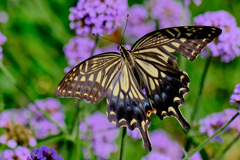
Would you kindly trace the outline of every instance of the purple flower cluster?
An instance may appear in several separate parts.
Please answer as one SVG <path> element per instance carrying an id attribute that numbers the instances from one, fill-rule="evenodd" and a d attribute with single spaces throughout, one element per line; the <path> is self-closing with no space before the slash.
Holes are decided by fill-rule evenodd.
<path id="1" fill-rule="evenodd" d="M 118 137 L 119 131 L 115 126 L 114 124 L 110 123 L 105 115 L 98 111 L 96 112 L 88 117 L 87 116 L 86 123 L 83 123 L 85 122 L 80 123 L 80 132 L 83 134 L 87 134 L 88 126 L 90 130 L 88 131 L 93 135 L 91 135 L 93 150 L 94 150 L 94 154 L 100 158 L 101 159 L 107 159 L 109 158 L 111 153 L 117 151 L 117 146 L 115 143 L 116 138 Z M 84 136 L 80 138 L 86 138 L 86 136 Z"/>
<path id="2" fill-rule="evenodd" d="M 32 150 L 30 156 L 25 160 L 63 160 L 63 159 L 61 155 L 57 155 L 57 151 L 56 151 L 53 149 L 49 148 L 45 146 L 43 146 L 39 148 L 36 148 Z"/>
<path id="3" fill-rule="evenodd" d="M 239 106 L 239 112 L 240 110 L 240 84 L 237 84 L 235 87 L 234 92 L 231 96 L 230 98 L 230 102 L 231 104 L 236 103 L 237 103 L 238 108 Z"/>
<path id="4" fill-rule="evenodd" d="M 189 6 L 191 2 L 191 0 L 183 0 L 183 2 L 185 6 Z M 193 2 L 194 3 L 198 6 L 201 4 L 202 0 L 192 0 Z"/>
<path id="5" fill-rule="evenodd" d="M 141 136 L 141 135 L 137 129 L 133 130 L 131 130 L 127 129 L 127 134 L 133 138 L 135 140 L 143 138 Z"/>
<path id="6" fill-rule="evenodd" d="M 87 37 L 82 37 L 76 36 L 69 40 L 68 44 L 65 45 L 63 49 L 69 65 L 72 67 L 85 60 L 90 57 L 95 44 L 95 42 L 89 38 Z M 101 50 L 97 48 L 94 53 L 94 55 L 101 53 Z M 68 72 L 70 69 L 70 67 L 67 67 L 65 70 L 65 72 Z"/>
<path id="7" fill-rule="evenodd" d="M 30 152 L 28 148 L 24 147 L 18 147 L 13 150 L 11 149 L 4 150 L 3 153 L 0 154 L 0 160 L 26 160 L 27 158 L 30 154 Z"/>
<path id="8" fill-rule="evenodd" d="M 7 38 L 0 32 L 0 60 L 3 58 L 2 49 L 3 51 L 2 46 L 2 45 L 6 42 Z"/>
<path id="9" fill-rule="evenodd" d="M 128 5 L 127 4 L 127 0 L 79 0 L 76 7 L 70 8 L 70 12 L 69 18 L 71 22 L 70 24 L 70 28 L 76 30 L 77 35 L 86 35 L 89 33 L 95 34 L 99 34 L 101 35 L 105 31 L 109 34 L 115 31 L 120 25 L 123 16 L 125 18 L 124 14 L 127 10 Z"/>
<path id="10" fill-rule="evenodd" d="M 19 108 L 21 109 L 16 109 L 6 110 L 1 113 L 0 114 L 0 128 L 3 128 L 3 135 L 0 136 L 0 143 L 4 143 L 5 144 L 10 148 L 14 148 L 18 145 L 27 146 L 32 146 L 32 147 L 36 145 L 36 139 L 33 137 L 32 132 L 31 130 L 25 127 L 27 125 L 30 118 L 30 111 L 24 108 Z"/>
<path id="11" fill-rule="evenodd" d="M 53 123 L 44 117 L 40 111 L 38 110 L 37 106 L 41 109 L 48 112 L 51 116 L 52 119 L 57 122 L 60 126 L 65 127 L 65 121 L 64 123 L 65 116 L 63 112 L 63 107 L 59 101 L 53 98 L 48 98 L 44 100 L 37 100 L 36 99 L 35 104 L 29 104 L 28 108 L 35 114 L 29 121 L 30 128 L 31 127 L 34 131 L 35 135 L 38 139 L 42 139 L 50 135 L 55 135 L 59 133 L 60 132 L 57 126 Z"/>
<path id="12" fill-rule="evenodd" d="M 194 23 L 197 25 L 202 25 L 213 26 L 218 27 L 222 29 L 222 33 L 215 42 L 216 43 L 210 43 L 208 46 L 211 52 L 211 54 L 204 50 L 202 54 L 202 57 L 207 57 L 211 55 L 215 57 L 217 56 L 221 56 L 221 61 L 227 62 L 227 63 L 235 58 L 235 57 L 240 55 L 240 48 L 239 50 L 240 42 L 240 29 L 237 25 L 235 18 L 230 14 L 226 11 L 218 11 L 214 12 L 207 12 L 194 18 Z"/>
<path id="13" fill-rule="evenodd" d="M 4 111 L 0 113 L 0 128 L 3 127 L 4 127 L 11 123 L 19 124 L 23 125 L 27 125 L 27 123 L 28 123 L 31 116 L 31 112 L 28 109 L 24 108 L 19 108 L 21 109 L 17 109 L 5 110 Z"/>
<path id="14" fill-rule="evenodd" d="M 214 113 L 209 115 L 205 118 L 200 120 L 199 123 L 200 126 L 199 131 L 203 133 L 205 133 L 209 136 L 213 135 L 217 129 L 218 130 L 221 127 L 233 117 L 238 111 L 239 110 L 233 109 L 227 109 L 222 112 L 218 113 Z M 225 130 L 232 131 L 240 131 L 240 117 L 238 116 L 231 122 Z M 213 140 L 219 140 L 219 142 L 221 142 L 221 138 L 219 137 L 217 137 Z"/>
<path id="15" fill-rule="evenodd" d="M 148 16 L 148 12 L 146 8 L 145 7 L 141 5 L 135 4 L 129 10 L 129 16 L 130 14 L 128 25 L 125 32 L 126 40 L 127 43 L 132 43 L 134 42 L 141 37 L 150 32 L 155 30 L 156 26 L 155 22 L 152 20 L 147 20 Z"/>
<path id="16" fill-rule="evenodd" d="M 155 157 L 157 156 L 161 157 L 159 159 L 160 159 L 165 156 L 165 159 L 168 159 L 173 160 L 171 159 L 177 160 L 181 160 L 183 155 L 183 151 L 181 145 L 180 147 L 179 143 L 171 139 L 170 137 L 165 131 L 161 130 L 155 130 L 149 134 L 150 140 L 151 138 L 152 148 L 153 148 L 152 153 L 148 154 L 147 156 L 142 158 L 142 160 L 152 160 L 153 158 L 158 159 L 158 158 Z"/>
<path id="17" fill-rule="evenodd" d="M 176 26 L 185 25 L 189 25 L 190 21 L 190 18 L 188 9 L 183 9 L 183 5 L 179 2 L 172 0 L 150 0 L 146 5 L 150 8 L 151 12 L 151 18 L 158 20 L 158 27 L 161 28 L 171 27 Z"/>

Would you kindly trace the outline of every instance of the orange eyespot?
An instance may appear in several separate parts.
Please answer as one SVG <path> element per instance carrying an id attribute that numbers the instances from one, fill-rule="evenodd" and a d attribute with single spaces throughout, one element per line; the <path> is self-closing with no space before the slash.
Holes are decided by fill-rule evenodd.
<path id="1" fill-rule="evenodd" d="M 153 110 L 156 115 L 157 111 L 154 107 L 153 109 Z"/>
<path id="2" fill-rule="evenodd" d="M 147 111 L 147 116 L 150 117 L 152 111 L 150 110 Z"/>

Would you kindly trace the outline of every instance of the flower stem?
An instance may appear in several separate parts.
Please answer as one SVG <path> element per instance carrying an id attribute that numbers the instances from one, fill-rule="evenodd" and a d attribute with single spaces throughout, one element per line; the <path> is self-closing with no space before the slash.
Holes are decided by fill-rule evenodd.
<path id="1" fill-rule="evenodd" d="M 52 119 L 50 115 L 45 111 L 39 108 L 34 102 L 28 95 L 24 90 L 24 89 L 21 88 L 20 85 L 18 85 L 16 80 L 15 79 L 5 66 L 2 62 L 1 60 L 0 62 L 0 67 L 6 76 L 11 82 L 12 80 L 12 82 L 19 91 L 22 92 L 29 101 L 31 103 L 35 104 L 38 109 L 44 116 L 46 118 L 57 126 L 59 130 L 61 130 L 64 134 L 68 134 L 67 130 L 59 125 L 56 121 Z"/>
<path id="2" fill-rule="evenodd" d="M 126 133 L 127 129 L 128 128 L 124 127 L 122 129 L 122 134 L 121 145 L 120 152 L 120 156 L 119 160 L 123 160 L 124 159 L 125 151 L 126 136 Z"/>
<path id="3" fill-rule="evenodd" d="M 221 160 L 229 149 L 234 145 L 232 144 L 236 144 L 234 143 L 238 141 L 237 140 L 240 138 L 240 134 L 235 138 L 234 139 L 224 150 L 224 152 L 223 150 L 221 154 L 217 159 L 217 160 Z"/>
<path id="4" fill-rule="evenodd" d="M 95 49 L 96 50 L 98 44 L 99 38 L 100 37 L 96 36 L 94 48 L 93 49 L 91 55 L 92 57 L 94 54 Z"/>
<path id="5" fill-rule="evenodd" d="M 80 121 L 81 111 L 80 113 L 81 107 L 81 102 L 80 100 L 79 105 L 77 111 L 76 121 L 75 119 L 77 127 L 75 128 L 77 129 L 76 134 L 76 146 L 75 144 L 76 148 L 75 147 L 76 150 L 76 158 L 77 160 L 81 159 L 80 156 L 81 156 L 80 151 L 80 146 L 79 133 L 79 129 Z"/>
<path id="6" fill-rule="evenodd" d="M 199 151 L 207 144 L 216 136 L 221 132 L 235 119 L 240 113 L 238 111 L 230 120 L 221 127 L 211 136 L 206 139 L 196 148 L 189 154 L 186 156 L 185 156 L 184 160 L 188 160 L 192 155 Z"/>
<path id="7" fill-rule="evenodd" d="M 192 112 L 191 121 L 192 123 L 195 119 L 199 108 L 201 97 L 202 97 L 202 93 L 204 85 L 204 84 L 206 77 L 207 72 L 209 68 L 212 57 L 211 55 L 208 59 L 207 57 L 207 61 L 206 61 L 204 69 L 201 80 L 200 85 L 199 91 L 196 102 L 194 106 L 194 111 Z"/>

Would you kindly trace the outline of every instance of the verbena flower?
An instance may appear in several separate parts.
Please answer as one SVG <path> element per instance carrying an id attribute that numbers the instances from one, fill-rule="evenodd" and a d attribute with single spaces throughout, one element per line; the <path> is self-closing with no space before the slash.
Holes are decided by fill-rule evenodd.
<path id="1" fill-rule="evenodd" d="M 216 113 L 215 113 L 208 115 L 206 118 L 199 120 L 199 126 L 200 124 L 199 131 L 208 135 L 208 136 L 212 136 L 216 131 L 217 130 L 221 127 L 233 117 L 238 111 L 235 109 L 227 109 L 222 112 Z M 240 117 L 238 116 L 227 126 L 225 130 L 235 132 L 239 132 L 240 130 Z M 217 140 L 220 142 L 223 140 L 218 136 L 213 140 Z"/>
<path id="2" fill-rule="evenodd" d="M 127 4 L 127 0 L 79 0 L 76 7 L 70 8 L 70 12 L 71 12 L 69 16 L 70 22 L 71 20 L 70 27 L 71 29 L 75 29 L 77 34 L 80 35 L 85 35 L 89 33 L 95 34 L 99 34 L 101 35 L 105 31 L 109 34 L 113 32 L 119 27 L 120 27 L 122 17 L 126 17 L 126 13 L 128 5 Z"/>
<path id="3" fill-rule="evenodd" d="M 191 2 L 192 1 L 194 4 L 195 2 L 195 5 L 199 6 L 201 4 L 202 0 L 188 0 L 183 0 L 183 2 L 185 6 L 189 6 Z"/>
<path id="4" fill-rule="evenodd" d="M 80 137 L 86 139 L 87 139 L 87 128 L 89 127 L 89 132 L 91 135 L 92 145 L 94 153 L 98 158 L 103 159 L 108 159 L 110 156 L 110 154 L 117 151 L 117 146 L 115 143 L 116 138 L 118 137 L 119 131 L 115 126 L 114 124 L 110 123 L 105 115 L 98 111 L 93 114 L 87 117 L 86 122 L 86 123 L 82 122 L 81 124 L 80 122 L 80 132 L 85 134 L 86 136 Z"/>
<path id="5" fill-rule="evenodd" d="M 154 131 L 149 133 L 149 136 L 151 140 L 152 148 L 152 153 L 151 153 L 148 155 L 155 153 L 161 153 L 159 154 L 155 154 L 150 156 L 149 160 L 152 156 L 154 157 L 158 155 L 164 155 L 170 159 L 177 160 L 181 160 L 183 155 L 183 151 L 181 145 L 180 147 L 179 143 L 171 139 L 170 137 L 165 131 L 161 130 L 156 130 Z"/>
<path id="6" fill-rule="evenodd" d="M 161 28 L 171 27 L 176 26 L 185 25 L 189 25 L 190 21 L 190 18 L 188 9 L 183 9 L 183 5 L 179 2 L 172 0 L 149 0 L 146 5 L 148 6 L 151 11 L 150 15 L 151 15 L 152 18 L 158 20 L 158 27 Z"/>
<path id="7" fill-rule="evenodd" d="M 84 37 L 76 36 L 69 40 L 68 44 L 65 45 L 63 49 L 67 60 L 69 65 L 72 67 L 85 60 L 90 57 L 95 44 L 95 42 L 89 38 L 88 37 Z M 101 50 L 97 48 L 94 52 L 94 55 L 101 53 Z M 71 69 L 67 68 L 66 67 L 65 72 L 67 72 Z"/>
<path id="8" fill-rule="evenodd" d="M 41 112 L 40 112 L 36 106 L 37 106 L 41 109 L 48 112 L 53 120 L 57 122 L 60 126 L 65 127 L 65 121 L 64 123 L 65 116 L 63 112 L 63 107 L 59 101 L 53 98 L 46 98 L 48 99 L 41 100 L 37 100 L 36 99 L 35 104 L 29 104 L 28 108 L 35 114 L 29 121 L 30 126 L 34 131 L 35 136 L 39 139 L 42 139 L 50 135 L 55 135 L 59 133 L 60 132 L 57 126 L 53 123 L 44 117 Z"/>
<path id="9" fill-rule="evenodd" d="M 4 127 L 10 123 L 20 124 L 23 125 L 27 125 L 31 116 L 31 112 L 28 109 L 24 108 L 19 108 L 21 109 L 16 109 L 4 110 L 4 111 L 0 113 L 0 127 Z"/>
<path id="10" fill-rule="evenodd" d="M 234 91 L 232 92 L 235 92 L 231 95 L 230 99 L 230 103 L 232 103 L 230 104 L 237 103 L 237 105 L 239 108 L 240 111 L 240 84 L 237 84 L 235 87 Z"/>
<path id="11" fill-rule="evenodd" d="M 211 12 L 207 12 L 194 18 L 194 23 L 197 25 L 202 25 L 213 26 L 218 27 L 222 29 L 222 33 L 214 43 L 207 44 L 211 52 L 211 54 L 209 53 L 205 50 L 202 51 L 204 52 L 200 55 L 203 57 L 214 56 L 214 57 L 219 56 L 221 56 L 221 61 L 227 62 L 227 63 L 235 58 L 235 57 L 240 55 L 240 48 L 239 50 L 240 42 L 240 29 L 237 25 L 235 18 L 229 13 L 226 11 L 221 11 Z"/>
<path id="12" fill-rule="evenodd" d="M 3 52 L 2 46 L 6 41 L 7 39 L 1 32 L 0 30 L 0 61 L 3 57 L 2 50 Z"/>
<path id="13" fill-rule="evenodd" d="M 43 147 L 33 149 L 31 152 L 30 156 L 26 159 L 29 160 L 63 160 L 62 156 L 61 155 L 57 155 L 57 151 L 56 151 L 53 149 L 49 148 L 46 146 L 41 146 Z"/>
<path id="14" fill-rule="evenodd" d="M 30 152 L 28 148 L 26 147 L 18 147 L 13 150 L 11 149 L 4 150 L 1 154 L 0 152 L 0 160 L 26 160 L 27 158 L 30 154 Z"/>
<path id="15" fill-rule="evenodd" d="M 134 4 L 129 10 L 129 19 L 127 27 L 124 35 L 125 35 L 126 38 L 125 39 L 127 43 L 131 43 L 136 42 L 136 40 L 148 33 L 155 30 L 156 26 L 155 22 L 152 20 L 147 20 L 148 16 L 148 12 L 146 8 L 143 6 L 138 4 Z"/>
<path id="16" fill-rule="evenodd" d="M 36 145 L 36 140 L 33 135 L 33 132 L 29 129 L 24 126 L 23 126 L 19 124 L 13 124 L 9 123 L 8 125 L 4 127 L 3 133 L 4 134 L 0 136 L 0 143 L 4 143 L 10 148 L 14 148 L 18 145 L 23 146 L 29 147 L 27 146 L 32 146 L 32 147 Z"/>
<path id="17" fill-rule="evenodd" d="M 25 108 L 19 108 L 21 109 L 16 109 L 6 110 L 1 113 L 0 114 L 0 127 L 3 128 L 3 133 L 0 137 L 0 143 L 4 143 L 10 148 L 14 148 L 18 145 L 23 146 L 35 146 L 36 144 L 36 140 L 33 135 L 33 132 L 25 126 L 28 124 L 31 115 L 29 110 Z"/>

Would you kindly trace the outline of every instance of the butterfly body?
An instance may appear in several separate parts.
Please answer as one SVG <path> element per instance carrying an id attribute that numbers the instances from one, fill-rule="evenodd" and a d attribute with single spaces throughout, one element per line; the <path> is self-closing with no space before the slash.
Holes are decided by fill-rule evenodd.
<path id="1" fill-rule="evenodd" d="M 170 53 L 174 52 L 178 52 L 189 60 L 194 61 L 204 47 L 221 33 L 221 29 L 215 27 L 201 26 L 183 26 L 163 29 L 152 32 L 142 37 L 133 45 L 130 51 L 123 45 L 119 45 L 120 54 L 113 52 L 104 53 L 92 57 L 82 62 L 69 71 L 59 84 L 55 92 L 56 97 L 74 97 L 87 100 L 96 103 L 100 101 L 105 97 L 107 101 L 107 114 L 109 121 L 113 123 L 118 127 L 127 127 L 131 130 L 138 129 L 142 136 L 146 150 L 151 152 L 151 144 L 148 135 L 148 129 L 150 126 L 150 117 L 151 113 L 156 114 L 162 120 L 166 117 L 171 116 L 175 117 L 180 123 L 185 130 L 190 127 L 188 123 L 182 115 L 179 108 L 184 102 L 184 95 L 189 92 L 189 85 L 190 81 L 187 73 L 177 67 L 177 58 Z M 145 96 L 142 91 L 143 88 L 147 91 Z"/>

